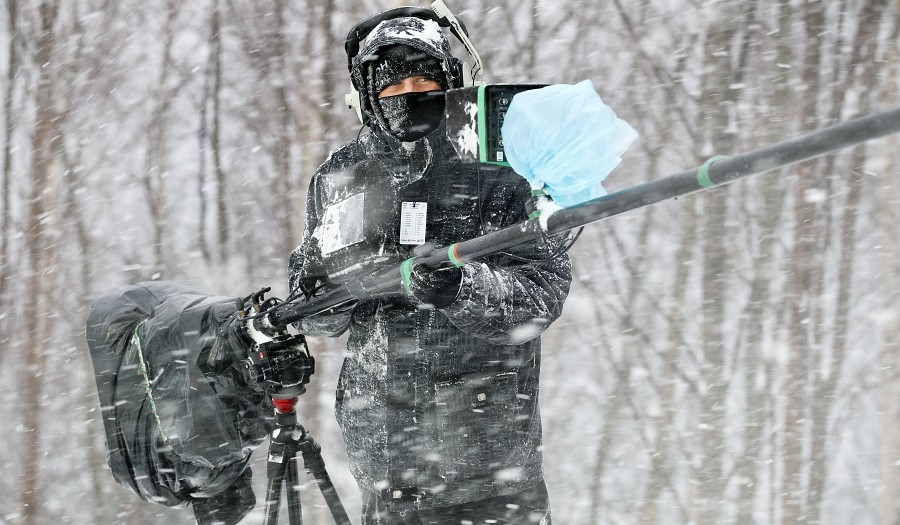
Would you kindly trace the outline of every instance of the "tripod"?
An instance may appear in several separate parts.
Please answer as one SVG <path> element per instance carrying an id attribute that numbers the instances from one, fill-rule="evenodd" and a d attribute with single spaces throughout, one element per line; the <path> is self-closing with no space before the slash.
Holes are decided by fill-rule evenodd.
<path id="1" fill-rule="evenodd" d="M 288 482 L 287 488 L 289 521 L 290 525 L 303 525 L 302 510 L 298 492 L 299 476 L 296 460 L 298 451 L 303 459 L 306 470 L 313 475 L 337 525 L 352 525 L 326 470 L 321 454 L 321 449 L 298 422 L 295 407 L 315 369 L 315 359 L 310 354 L 304 336 L 300 334 L 293 335 L 284 329 L 271 335 L 262 334 L 254 328 L 253 321 L 260 320 L 259 316 L 244 316 L 249 335 L 255 343 L 250 349 L 246 363 L 246 370 L 251 381 L 261 386 L 270 397 L 275 414 L 275 428 L 271 431 L 267 470 L 267 482 L 264 525 L 277 525 L 282 489 L 286 478 Z M 275 304 L 278 300 L 263 301 L 263 296 L 269 289 L 265 288 L 251 296 L 253 313 L 263 312 Z M 242 301 L 237 308 L 244 313 Z"/>
<path id="2" fill-rule="evenodd" d="M 298 450 L 303 458 L 305 469 L 313 475 L 337 525 L 351 525 L 349 518 L 338 496 L 327 472 L 321 454 L 321 448 L 298 422 L 295 407 L 298 397 L 272 397 L 272 403 L 275 408 L 275 418 L 276 426 L 271 433 L 267 470 L 266 509 L 264 525 L 273 525 L 277 524 L 283 484 L 286 478 L 289 524 L 294 525 L 303 525 L 301 503 L 297 490 L 299 479 L 296 457 Z"/>

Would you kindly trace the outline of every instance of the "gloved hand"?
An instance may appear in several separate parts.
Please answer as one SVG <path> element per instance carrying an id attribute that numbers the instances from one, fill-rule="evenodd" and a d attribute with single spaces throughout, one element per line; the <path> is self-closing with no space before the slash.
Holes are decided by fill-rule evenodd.
<path id="1" fill-rule="evenodd" d="M 445 308 L 451 305 L 459 295 L 462 279 L 462 271 L 459 267 L 439 268 L 433 268 L 423 264 L 412 266 L 409 278 L 409 290 L 414 299 L 423 304 L 429 304 L 438 309 Z"/>
<path id="2" fill-rule="evenodd" d="M 246 332 L 243 321 L 236 310 L 231 306 L 231 314 L 226 317 L 219 317 L 218 325 L 215 331 L 215 339 L 206 357 L 206 363 L 211 371 L 219 373 L 225 370 L 234 363 L 238 363 L 245 359 L 252 342 Z"/>
<path id="3" fill-rule="evenodd" d="M 200 368 L 219 396 L 232 396 L 233 401 L 243 403 L 244 408 L 254 407 L 259 415 L 271 412 L 271 407 L 262 385 L 250 379 L 246 362 L 253 343 L 247 334 L 242 320 L 235 304 L 221 303 L 211 310 L 208 318 L 204 320 L 205 327 L 197 362 Z M 247 417 L 253 420 L 253 415 L 248 412 Z"/>

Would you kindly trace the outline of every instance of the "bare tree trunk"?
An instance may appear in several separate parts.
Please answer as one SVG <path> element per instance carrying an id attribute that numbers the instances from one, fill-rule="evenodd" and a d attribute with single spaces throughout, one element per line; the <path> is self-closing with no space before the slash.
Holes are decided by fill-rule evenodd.
<path id="1" fill-rule="evenodd" d="M 268 58 L 269 66 L 268 78 L 272 81 L 276 103 L 274 117 L 277 122 L 273 159 L 276 169 L 272 190 L 277 204 L 273 209 L 280 228 L 280 241 L 276 244 L 282 247 L 283 253 L 289 253 L 295 243 L 293 223 L 295 219 L 292 212 L 293 207 L 290 198 L 293 193 L 291 189 L 291 173 L 292 157 L 291 146 L 293 141 L 292 116 L 291 104 L 288 99 L 286 78 L 287 64 L 286 60 L 287 48 L 285 37 L 286 28 L 285 17 L 285 0 L 275 0 L 274 9 L 275 24 L 270 38 L 271 44 L 271 53 Z"/>
<path id="2" fill-rule="evenodd" d="M 217 168 L 219 161 L 219 145 L 210 138 L 210 106 L 213 106 L 212 111 L 216 119 L 217 102 L 220 96 L 219 87 L 221 60 L 221 39 L 220 6 L 219 0 L 214 0 L 209 18 L 209 33 L 208 40 L 209 52 L 205 69 L 203 94 L 200 103 L 198 134 L 199 157 L 198 184 L 199 218 L 198 222 L 197 243 L 200 248 L 205 263 L 209 265 L 212 261 L 209 241 L 207 237 L 207 224 L 208 208 L 206 192 L 207 174 L 207 159 L 210 155 L 213 159 L 213 166 Z"/>
<path id="3" fill-rule="evenodd" d="M 598 437 L 593 465 L 591 489 L 590 494 L 592 498 L 591 513 L 591 523 L 601 523 L 605 520 L 601 504 L 603 500 L 602 487 L 608 454 L 615 443 L 622 411 L 629 407 L 624 403 L 629 399 L 629 377 L 632 366 L 642 352 L 641 347 L 646 345 L 641 328 L 634 320 L 641 315 L 641 305 L 656 298 L 640 288 L 642 275 L 635 270 L 628 274 L 622 288 L 625 292 L 623 313 L 618 320 L 621 325 L 621 333 L 625 334 L 623 344 L 624 349 L 621 360 L 609 353 L 608 361 L 615 370 L 616 378 L 615 388 L 610 397 L 610 404 L 604 415 L 604 427 Z M 648 241 L 652 220 L 652 211 L 645 210 L 637 237 L 637 253 L 630 257 L 621 251 L 621 258 L 627 259 L 625 266 L 629 268 L 640 268 L 646 264 Z M 605 326 L 609 324 L 603 315 L 605 308 L 599 299 L 604 296 L 601 290 L 594 288 L 594 280 L 587 280 L 582 283 L 587 287 L 594 307 L 594 325 Z M 643 414 L 634 409 L 634 421 L 640 422 Z"/>
<path id="4" fill-rule="evenodd" d="M 674 260 L 676 271 L 673 281 L 673 295 L 667 316 L 669 331 L 668 336 L 663 339 L 666 345 L 661 356 L 662 366 L 658 388 L 662 410 L 660 416 L 656 418 L 656 429 L 657 439 L 651 455 L 652 460 L 641 518 L 642 522 L 651 525 L 655 525 L 661 521 L 660 504 L 661 497 L 668 489 L 682 512 L 674 521 L 687 521 L 688 517 L 680 503 L 681 498 L 673 479 L 673 463 L 678 459 L 673 452 L 676 448 L 678 409 L 675 393 L 676 362 L 680 353 L 687 347 L 684 334 L 685 323 L 684 308 L 687 303 L 688 280 L 690 267 L 686 262 L 690 260 L 693 249 L 692 240 L 696 238 L 698 229 L 698 219 L 694 199 L 689 199 L 685 202 L 690 204 L 690 211 L 685 214 L 684 235 L 679 245 L 678 252 Z"/>
<path id="5" fill-rule="evenodd" d="M 818 306 L 822 283 L 822 226 L 821 207 L 814 198 L 817 187 L 818 162 L 809 162 L 799 166 L 795 195 L 796 238 L 791 260 L 791 280 L 789 294 L 791 309 L 789 320 L 789 350 L 785 388 L 785 424 L 783 438 L 784 470 L 783 486 L 782 521 L 785 525 L 805 522 L 808 503 L 804 495 L 807 485 L 805 478 L 803 441 L 807 431 L 811 381 L 811 363 L 815 363 L 822 350 L 816 336 L 820 310 Z M 824 7 L 820 1 L 805 4 L 804 15 L 806 35 L 806 45 L 802 74 L 804 97 L 799 108 L 799 120 L 806 129 L 813 128 L 817 125 L 817 102 L 820 91 L 819 73 L 821 61 L 822 36 L 824 29 Z"/>
<path id="6" fill-rule="evenodd" d="M 86 170 L 82 169 L 81 149 L 77 147 L 70 150 L 62 137 L 57 141 L 62 161 L 61 171 L 65 174 L 60 187 L 62 216 L 66 219 L 60 226 L 60 237 L 74 240 L 74 248 L 70 252 L 68 263 L 61 272 L 60 279 L 68 282 L 76 309 L 76 319 L 85 319 L 90 305 L 90 298 L 94 297 L 91 285 L 94 247 L 91 237 L 84 197 L 91 191 L 85 179 Z M 68 426 L 79 431 L 75 441 L 83 452 L 87 465 L 86 474 L 91 504 L 91 521 L 96 525 L 105 525 L 109 521 L 106 510 L 109 506 L 101 479 L 106 473 L 106 466 L 103 450 L 102 424 L 99 417 L 95 417 L 90 424 L 73 420 Z M 67 39 L 75 44 L 71 55 L 62 60 L 67 74 L 59 79 L 59 84 L 70 87 L 60 93 L 66 99 L 60 104 L 66 113 L 77 105 L 79 94 L 76 90 L 78 73 L 96 66 L 87 62 L 84 50 L 87 41 L 85 29 L 77 13 L 77 5 L 72 2 L 69 6 L 69 19 L 74 26 Z M 66 373 L 64 377 L 73 381 L 80 378 L 85 381 L 71 386 L 86 399 L 97 399 L 90 353 L 85 338 L 79 336 L 75 342 L 79 373 Z M 67 417 L 88 417 L 82 411 L 68 411 Z M 99 407 L 94 407 L 97 414 L 101 412 Z"/>
<path id="7" fill-rule="evenodd" d="M 775 257 L 781 239 L 779 230 L 786 205 L 786 185 L 782 176 L 756 182 L 753 193 L 762 194 L 762 212 L 757 215 L 760 233 L 763 237 L 753 258 L 754 272 L 741 330 L 746 336 L 744 363 L 744 378 L 747 410 L 744 429 L 744 453 L 737 466 L 735 474 L 737 479 L 742 480 L 736 522 L 740 524 L 754 523 L 759 492 L 763 487 L 759 475 L 760 466 L 766 464 L 764 431 L 766 418 L 771 416 L 776 403 L 767 389 L 774 373 L 771 364 L 760 357 L 774 341 L 767 340 L 763 329 L 766 315 L 770 313 L 767 305 L 773 304 L 770 289 L 771 281 L 779 270 Z M 787 0 L 779 2 L 780 13 L 777 20 L 778 38 L 775 48 L 775 64 L 788 64 L 792 62 L 792 23 Z M 784 73 L 771 68 L 764 71 L 774 88 L 771 98 L 773 108 L 785 108 L 789 102 L 789 83 Z M 763 137 L 763 142 L 773 142 L 782 138 L 778 132 L 784 132 L 783 128 Z M 759 522 L 766 523 L 773 519 L 769 514 Z M 772 317 L 777 318 L 779 312 L 771 312 Z"/>
<path id="8" fill-rule="evenodd" d="M 349 78 L 344 75 L 345 69 L 332 67 L 333 61 L 329 59 L 319 61 L 319 68 L 316 72 L 316 77 L 322 80 L 317 104 L 311 104 L 309 109 L 310 121 L 316 123 L 315 127 L 301 125 L 307 121 L 297 118 L 300 122 L 297 127 L 301 134 L 308 133 L 312 147 L 307 147 L 301 167 L 301 181 L 304 191 L 316 167 L 324 160 L 329 149 L 328 143 L 330 137 L 334 137 L 335 133 L 347 126 L 338 126 L 336 119 L 336 109 L 341 116 L 345 116 L 347 122 L 358 122 L 342 104 L 328 104 L 338 82 L 349 82 Z M 337 37 L 334 35 L 335 11 L 335 0 L 326 0 L 321 6 L 318 20 L 314 25 L 315 31 L 310 31 L 311 38 L 330 41 Z M 343 50 L 331 45 L 322 51 L 327 56 L 343 58 Z M 299 197 L 298 202 L 301 208 L 305 206 L 305 199 Z M 298 230 L 296 239 L 302 232 Z M 338 32 L 343 33 L 343 27 Z M 312 112 L 315 107 L 318 111 Z"/>
<path id="9" fill-rule="evenodd" d="M 900 422 L 900 321 L 894 316 L 885 321 L 879 392 L 880 415 L 879 474 L 879 524 L 891 525 L 900 522 L 900 465 L 896 462 L 900 455 L 900 432 L 897 427 Z M 884 312 L 900 312 L 900 283 L 897 278 L 900 273 L 900 239 L 897 232 L 898 217 L 896 211 L 900 198 L 896 190 L 900 181 L 897 172 L 888 168 L 885 174 L 887 181 L 877 192 L 881 231 L 884 302 Z M 888 54 L 888 63 L 893 64 L 888 74 L 890 79 L 885 91 L 894 95 L 888 97 L 889 105 L 895 108 L 900 101 L 898 76 L 900 72 L 900 50 L 897 45 L 897 37 L 900 30 L 900 2 L 894 2 L 894 12 L 895 27 L 892 37 L 894 47 Z M 900 165 L 900 157 L 897 153 L 900 142 L 895 134 L 888 139 L 883 151 L 885 167 Z"/>
<path id="10" fill-rule="evenodd" d="M 840 235 L 840 255 L 835 312 L 834 341 L 828 364 L 819 364 L 830 371 L 826 376 L 816 373 L 812 376 L 816 381 L 813 401 L 810 451 L 809 496 L 808 509 L 809 523 L 819 523 L 828 473 L 829 418 L 848 347 L 847 336 L 851 303 L 850 291 L 853 284 L 854 261 L 856 257 L 856 225 L 859 207 L 862 201 L 863 172 L 866 161 L 866 146 L 858 146 L 854 151 L 852 164 L 854 172 L 843 208 Z M 877 43 L 878 24 L 886 4 L 881 0 L 872 0 L 865 5 L 859 18 L 858 31 L 851 54 L 851 74 L 843 91 L 856 89 L 864 93 L 876 93 L 878 88 L 871 62 L 863 57 L 874 56 Z M 863 96 L 859 98 L 859 111 L 863 114 L 870 113 L 872 96 Z M 842 108 L 835 108 L 835 113 L 839 115 Z M 846 97 L 842 94 L 837 100 L 843 101 Z"/>
<path id="11" fill-rule="evenodd" d="M 59 7 L 57 1 L 45 0 L 39 4 L 40 35 L 36 45 L 33 63 L 40 69 L 35 104 L 36 109 L 35 124 L 32 136 L 31 188 L 25 249 L 28 263 L 28 290 L 25 301 L 26 329 L 25 370 L 22 388 L 23 433 L 21 470 L 21 523 L 28 525 L 42 523 L 40 506 L 44 498 L 40 488 L 41 459 L 41 427 L 40 423 L 42 383 L 46 347 L 50 336 L 49 303 L 54 272 L 52 254 L 56 250 L 52 243 L 50 223 L 55 213 L 53 199 L 52 176 L 57 168 L 52 153 L 59 138 L 57 115 L 54 110 L 54 29 Z"/>
<path id="12" fill-rule="evenodd" d="M 772 374 L 771 368 L 759 356 L 765 352 L 764 346 L 771 343 L 765 339 L 763 327 L 765 318 L 772 303 L 770 281 L 777 272 L 776 259 L 776 249 L 779 242 L 777 229 L 780 224 L 785 204 L 784 188 L 778 183 L 769 181 L 760 185 L 764 196 L 763 211 L 760 215 L 760 230 L 763 236 L 758 252 L 753 259 L 754 276 L 750 288 L 750 296 L 743 316 L 745 320 L 741 332 L 746 334 L 746 349 L 744 359 L 744 376 L 747 410 L 744 428 L 744 453 L 736 468 L 735 477 L 741 481 L 737 523 L 753 523 L 756 490 L 760 485 L 757 481 L 757 470 L 765 461 L 762 441 L 765 421 L 773 404 L 767 402 L 767 386 Z"/>
<path id="13" fill-rule="evenodd" d="M 213 46 L 214 52 L 213 65 L 212 110 L 211 139 L 211 147 L 214 175 L 216 183 L 216 240 L 217 259 L 220 264 L 224 264 L 230 241 L 230 226 L 228 218 L 228 190 L 226 173 L 222 161 L 221 119 L 222 115 L 221 101 L 222 97 L 222 45 L 221 41 L 222 23 L 222 11 L 218 0 L 216 0 L 212 21 L 213 31 Z"/>
<path id="14" fill-rule="evenodd" d="M 94 297 L 91 287 L 92 259 L 89 255 L 93 252 L 91 240 L 85 220 L 85 209 L 78 197 L 79 191 L 85 188 L 84 182 L 78 174 L 79 170 L 74 169 L 73 163 L 67 163 L 67 172 L 74 175 L 67 192 L 68 198 L 65 207 L 65 216 L 72 219 L 75 232 L 75 238 L 80 259 L 73 285 L 80 299 L 79 318 L 86 318 L 90 306 L 88 298 Z M 78 441 L 84 451 L 88 461 L 88 474 L 93 502 L 93 522 L 97 525 L 107 524 L 105 494 L 99 478 L 106 473 L 104 456 L 101 452 L 104 441 L 100 434 L 102 430 L 102 422 L 97 418 L 92 424 L 82 425 L 83 429 Z M 93 379 L 93 369 L 85 338 L 77 338 L 79 365 L 83 370 L 82 374 L 87 380 L 82 389 L 89 394 L 84 397 L 97 398 L 96 389 Z"/>
<path id="15" fill-rule="evenodd" d="M 590 510 L 590 523 L 604 523 L 603 504 L 604 500 L 602 486 L 606 470 L 608 454 L 615 442 L 616 431 L 622 418 L 620 416 L 627 394 L 628 383 L 627 379 L 628 373 L 628 367 L 622 364 L 614 365 L 616 369 L 617 380 L 614 389 L 610 395 L 610 405 L 603 414 L 604 425 L 599 434 L 590 472 L 590 489 L 588 493 L 591 499 Z"/>
<path id="16" fill-rule="evenodd" d="M 698 489 L 692 512 L 698 524 L 718 523 L 728 481 L 724 467 L 727 394 L 729 379 L 725 364 L 725 354 L 728 350 L 725 341 L 724 325 L 727 300 L 727 219 L 731 187 L 702 200 L 705 231 L 700 234 L 703 257 L 702 294 L 702 380 L 697 429 L 698 459 L 694 478 Z M 734 150 L 735 142 L 732 127 L 734 96 L 738 95 L 731 86 L 741 83 L 743 54 L 736 60 L 732 52 L 734 40 L 739 34 L 742 25 L 750 25 L 756 4 L 750 3 L 738 20 L 726 20 L 725 15 L 719 16 L 719 24 L 710 31 L 705 49 L 703 84 L 705 89 L 701 99 L 705 103 L 700 115 L 704 120 L 706 144 L 710 145 L 713 153 Z"/>
<path id="17" fill-rule="evenodd" d="M 165 189 L 165 178 L 167 174 L 167 118 L 172 102 L 172 96 L 170 83 L 172 74 L 172 48 L 175 36 L 175 22 L 178 12 L 178 0 L 165 0 L 165 20 L 162 38 L 162 64 L 157 87 L 155 106 L 147 126 L 148 140 L 148 149 L 143 172 L 141 178 L 147 194 L 153 230 L 154 274 L 166 271 L 165 248 L 168 226 L 167 221 Z"/>
<path id="18" fill-rule="evenodd" d="M 10 195 L 11 191 L 13 135 L 16 128 L 16 120 L 13 116 L 14 96 L 19 64 L 16 41 L 18 37 L 18 0 L 7 0 L 8 33 L 9 37 L 7 52 L 7 60 L 8 68 L 3 102 L 4 136 L 2 171 L 0 175 L 0 209 L 2 213 L 0 220 L 0 307 L 5 306 L 4 302 L 8 283 L 8 277 L 11 268 L 9 243 L 11 222 Z M 3 319 L 0 323 L 6 323 L 10 321 Z"/>
<path id="19" fill-rule="evenodd" d="M 884 342 L 879 393 L 880 414 L 879 491 L 879 523 L 885 525 L 897 524 L 900 513 L 898 507 L 898 495 L 900 488 L 897 458 L 900 458 L 900 433 L 897 428 L 900 417 L 900 353 L 900 322 L 893 316 L 885 324 Z M 899 178 L 888 171 L 887 176 L 893 178 L 879 190 L 879 213 L 881 221 L 884 304 L 884 312 L 900 312 L 900 296 L 897 277 L 900 268 L 896 227 L 898 219 L 895 209 L 898 202 L 898 196 L 895 190 Z M 889 139 L 884 152 L 886 158 L 885 166 L 897 165 L 900 160 L 896 153 L 900 144 L 895 136 Z M 895 67 L 894 75 L 898 74 Z"/>

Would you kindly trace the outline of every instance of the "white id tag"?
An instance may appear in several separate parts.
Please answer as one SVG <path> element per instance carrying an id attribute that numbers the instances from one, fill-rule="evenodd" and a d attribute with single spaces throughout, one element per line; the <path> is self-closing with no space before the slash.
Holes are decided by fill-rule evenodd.
<path id="1" fill-rule="evenodd" d="M 420 245 L 425 243 L 427 210 L 427 202 L 402 202 L 401 211 L 400 240 L 400 244 L 411 245 Z"/>

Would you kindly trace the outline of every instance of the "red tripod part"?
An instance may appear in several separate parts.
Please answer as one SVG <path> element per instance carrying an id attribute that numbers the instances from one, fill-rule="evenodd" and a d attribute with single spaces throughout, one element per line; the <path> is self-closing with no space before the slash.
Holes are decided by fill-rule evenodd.
<path id="1" fill-rule="evenodd" d="M 294 397 L 292 398 L 272 398 L 272 404 L 277 412 L 281 413 L 289 413 L 293 411 L 296 404 L 299 398 Z"/>

